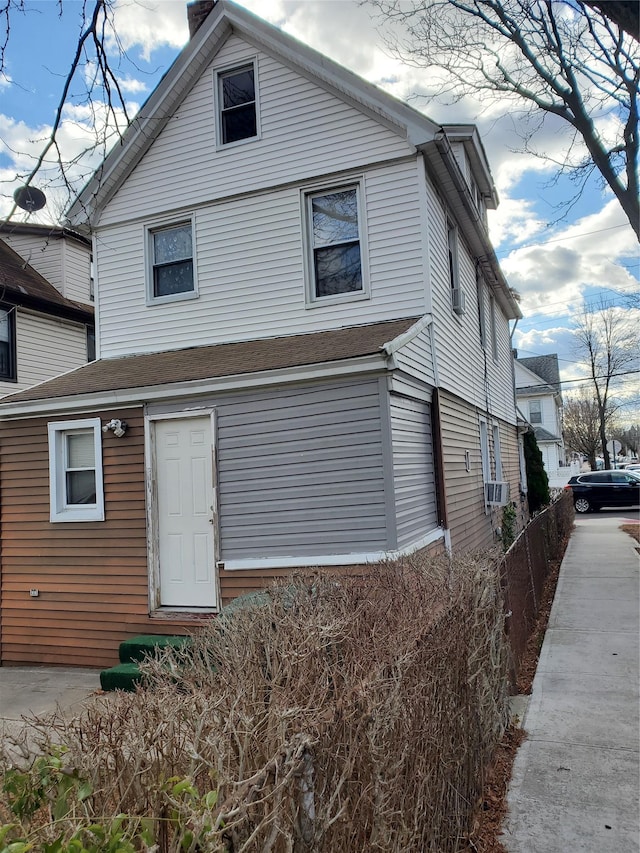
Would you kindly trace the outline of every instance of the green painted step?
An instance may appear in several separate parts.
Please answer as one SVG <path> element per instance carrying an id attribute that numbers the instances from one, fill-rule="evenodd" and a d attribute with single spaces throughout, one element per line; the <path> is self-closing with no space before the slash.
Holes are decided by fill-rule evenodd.
<path id="1" fill-rule="evenodd" d="M 137 664 L 149 656 L 153 655 L 156 648 L 171 647 L 177 649 L 188 647 L 191 643 L 191 638 L 183 636 L 157 635 L 140 635 L 121 642 L 119 649 L 120 665 L 104 670 L 100 674 L 101 688 L 105 691 L 122 690 L 132 692 L 143 679 Z"/>

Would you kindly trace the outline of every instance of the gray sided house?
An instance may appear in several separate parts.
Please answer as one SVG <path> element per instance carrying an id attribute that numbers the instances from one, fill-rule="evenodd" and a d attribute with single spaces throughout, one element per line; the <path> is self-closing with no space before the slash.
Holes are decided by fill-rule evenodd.
<path id="1" fill-rule="evenodd" d="M 213 616 L 229 601 L 300 568 L 362 573 L 374 560 L 423 550 L 458 551 L 495 544 L 505 502 L 520 504 L 521 476 L 509 325 L 520 313 L 488 241 L 485 210 L 498 204 L 485 153 L 474 126 L 436 123 L 228 1 L 196 4 L 191 40 L 69 213 L 69 224 L 94 236 L 99 360 L 5 399 L 0 407 L 0 511 L 2 515 L 1 653 L 3 662 L 110 665 L 120 640 L 135 633 L 181 633 Z M 21 452 L 29 443 L 29 473 L 20 470 Z"/>

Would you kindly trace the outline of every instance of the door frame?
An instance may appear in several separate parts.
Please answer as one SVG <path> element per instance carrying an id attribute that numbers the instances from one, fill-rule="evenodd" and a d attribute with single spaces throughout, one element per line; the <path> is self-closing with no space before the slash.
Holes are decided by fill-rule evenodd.
<path id="1" fill-rule="evenodd" d="M 221 606 L 221 594 L 218 570 L 220 558 L 219 502 L 218 493 L 217 424 L 216 410 L 209 406 L 159 414 L 145 414 L 144 421 L 145 453 L 145 485 L 149 605 L 149 613 L 203 612 L 197 608 L 177 608 L 160 606 L 160 563 L 156 452 L 155 424 L 160 421 L 177 420 L 183 421 L 192 418 L 209 416 L 211 433 L 211 453 L 212 497 L 213 574 L 216 591 L 217 607 L 206 612 L 216 612 Z"/>

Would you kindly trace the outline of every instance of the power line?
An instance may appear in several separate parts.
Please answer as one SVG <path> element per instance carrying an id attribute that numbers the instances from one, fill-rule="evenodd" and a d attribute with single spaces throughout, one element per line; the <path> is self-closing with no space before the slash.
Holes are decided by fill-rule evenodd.
<path id="1" fill-rule="evenodd" d="M 611 378 L 609 379 L 624 377 L 634 375 L 640 373 L 640 369 L 611 374 L 608 378 L 607 375 L 595 376 L 597 377 L 588 376 L 580 378 L 563 379 L 558 383 L 562 386 L 572 383 L 582 383 L 591 382 L 597 380 Z M 544 388 L 553 387 L 553 383 L 545 382 L 541 382 L 519 387 L 521 389 L 515 388 L 518 390 L 536 388 Z"/>
<path id="2" fill-rule="evenodd" d="M 628 223 L 622 223 L 619 225 L 611 226 L 593 231 L 580 233 L 569 236 L 553 238 L 545 241 L 536 242 L 522 245 L 512 249 L 505 250 L 501 252 L 496 252 L 497 257 L 505 256 L 510 253 L 524 249 L 548 245 L 553 243 L 573 240 L 583 237 L 590 236 L 621 228 L 628 227 Z"/>

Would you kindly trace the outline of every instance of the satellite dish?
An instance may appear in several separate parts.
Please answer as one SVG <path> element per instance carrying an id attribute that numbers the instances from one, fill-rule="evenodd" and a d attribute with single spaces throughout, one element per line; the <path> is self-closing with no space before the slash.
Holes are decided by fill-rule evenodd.
<path id="1" fill-rule="evenodd" d="M 18 207 L 31 213 L 42 209 L 46 203 L 46 195 L 40 190 L 31 186 L 24 186 L 15 190 L 13 197 Z"/>

